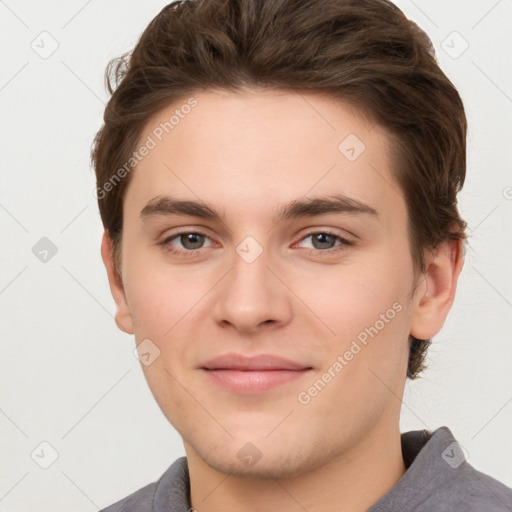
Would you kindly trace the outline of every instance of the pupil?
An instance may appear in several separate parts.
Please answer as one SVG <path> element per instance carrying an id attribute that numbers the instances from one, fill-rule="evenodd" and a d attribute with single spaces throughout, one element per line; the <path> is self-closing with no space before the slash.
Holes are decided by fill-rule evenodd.
<path id="1" fill-rule="evenodd" d="M 199 249 L 204 241 L 204 236 L 197 233 L 189 233 L 181 236 L 181 242 L 185 248 L 190 249 Z"/>
<path id="2" fill-rule="evenodd" d="M 184 247 L 191 249 L 196 249 L 200 248 L 204 241 L 204 236 L 200 234 L 196 233 L 189 233 L 181 236 L 181 241 Z M 313 237 L 313 244 L 315 248 L 319 249 L 332 248 L 333 236 L 325 233 L 319 233 Z"/>
<path id="3" fill-rule="evenodd" d="M 324 233 L 319 233 L 313 237 L 313 244 L 315 248 L 320 249 L 331 248 L 332 246 L 333 238 L 331 235 Z M 317 242 L 318 242 L 320 246 L 318 246 Z"/>

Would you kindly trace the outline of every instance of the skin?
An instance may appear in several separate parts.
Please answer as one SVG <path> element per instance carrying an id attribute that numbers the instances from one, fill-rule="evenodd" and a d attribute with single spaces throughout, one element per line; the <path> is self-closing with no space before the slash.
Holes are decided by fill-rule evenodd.
<path id="1" fill-rule="evenodd" d="M 102 255 L 117 308 L 116 323 L 124 332 L 135 335 L 137 344 L 148 338 L 161 350 L 158 358 L 143 369 L 152 393 L 167 418 L 183 437 L 191 481 L 191 505 L 199 511 L 364 511 L 394 486 L 405 472 L 400 445 L 399 414 L 406 376 L 409 334 L 424 340 L 439 332 L 451 307 L 463 261 L 460 243 L 448 241 L 426 255 L 427 271 L 415 282 L 407 228 L 407 208 L 392 171 L 389 134 L 348 105 L 316 94 L 254 89 L 235 93 L 220 90 L 196 93 L 197 106 L 135 167 L 124 199 L 121 278 L 116 277 L 109 236 L 103 236 Z M 214 385 L 198 367 L 207 360 L 227 352 L 279 355 L 313 368 L 296 379 L 256 395 L 237 394 Z M 378 216 L 361 213 L 329 213 L 277 222 L 273 214 L 290 201 L 339 194 L 367 204 L 378 212 Z M 325 373 L 366 327 L 372 326 L 396 302 L 402 308 L 306 405 L 297 398 Z M 153 198 L 167 194 L 180 199 L 206 202 L 223 216 L 221 221 L 181 215 L 140 216 L 141 211 Z M 337 147 L 350 134 L 355 134 L 367 147 L 355 161 L 349 161 Z M 235 250 L 250 235 L 264 251 L 250 264 Z M 142 142 L 181 105 L 175 102 L 152 118 L 141 136 Z M 262 457 L 249 467 L 236 455 L 250 441 Z M 323 245 L 315 244 L 312 234 L 326 231 L 347 239 L 349 246 L 330 236 Z M 206 234 L 202 247 L 175 236 L 179 232 Z M 193 254 L 188 256 L 170 252 L 172 248 Z"/>

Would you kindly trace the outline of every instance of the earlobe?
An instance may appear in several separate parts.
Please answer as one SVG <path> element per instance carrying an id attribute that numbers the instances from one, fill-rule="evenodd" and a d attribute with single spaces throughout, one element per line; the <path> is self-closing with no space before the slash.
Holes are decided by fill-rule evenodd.
<path id="1" fill-rule="evenodd" d="M 113 254 L 113 246 L 112 241 L 105 229 L 102 239 L 101 248 L 101 255 L 106 269 L 109 282 L 109 286 L 116 305 L 115 322 L 119 329 L 128 334 L 134 334 L 132 318 L 127 302 L 123 284 L 119 276 L 116 271 Z"/>
<path id="2" fill-rule="evenodd" d="M 464 263 L 462 240 L 447 240 L 441 244 L 437 250 L 429 255 L 427 261 L 427 268 L 422 281 L 416 290 L 415 303 L 410 334 L 419 339 L 429 339 L 436 335 L 441 329 L 452 306 L 455 296 L 457 281 Z"/>

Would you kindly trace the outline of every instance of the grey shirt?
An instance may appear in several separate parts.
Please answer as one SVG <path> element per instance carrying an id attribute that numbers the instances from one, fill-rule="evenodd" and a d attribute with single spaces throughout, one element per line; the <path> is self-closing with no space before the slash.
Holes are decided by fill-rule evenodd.
<path id="1" fill-rule="evenodd" d="M 424 430 L 407 432 L 401 435 L 402 451 L 404 461 L 407 471 L 391 490 L 366 512 L 446 512 L 450 511 L 477 512 L 512 512 L 512 489 L 489 476 L 477 471 L 465 460 L 463 451 L 447 427 L 442 427 L 432 432 Z M 189 512 L 191 508 L 189 501 L 190 486 L 188 469 L 186 457 L 181 457 L 174 462 L 159 479 L 103 510 L 103 512 Z"/>

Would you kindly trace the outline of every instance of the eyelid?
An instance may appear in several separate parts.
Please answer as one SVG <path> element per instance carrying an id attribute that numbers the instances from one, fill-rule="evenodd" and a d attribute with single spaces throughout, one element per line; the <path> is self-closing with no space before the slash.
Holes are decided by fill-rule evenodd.
<path id="1" fill-rule="evenodd" d="M 172 254 L 184 256 L 194 256 L 202 253 L 204 249 L 219 244 L 201 229 L 196 229 L 192 228 L 188 228 L 166 235 L 158 245 L 160 245 Z M 333 237 L 339 241 L 339 244 L 327 249 L 303 248 L 304 252 L 316 255 L 329 255 L 343 251 L 348 247 L 354 245 L 354 241 L 338 233 L 331 228 L 314 227 L 308 232 L 303 234 L 292 246 L 293 247 L 308 238 L 316 234 L 325 234 Z M 211 242 L 209 246 L 191 250 L 175 248 L 171 242 L 183 235 L 192 234 L 203 236 Z"/>
<path id="2" fill-rule="evenodd" d="M 351 243 L 355 243 L 358 238 L 356 235 L 345 229 L 334 227 L 318 225 L 314 225 L 312 226 L 306 227 L 300 230 L 299 234 L 295 237 L 301 237 L 296 240 L 301 241 L 309 236 L 320 233 L 327 234 L 332 236 L 337 237 Z"/>
<path id="3" fill-rule="evenodd" d="M 307 250 L 315 251 L 319 253 L 329 253 L 330 251 L 334 251 L 341 246 L 345 246 L 354 245 L 355 241 L 351 240 L 349 237 L 346 237 L 329 228 L 322 228 L 318 229 L 315 229 L 305 234 L 296 242 L 292 245 L 294 246 L 308 238 L 314 235 L 319 234 L 325 234 L 330 236 L 340 241 L 340 244 L 333 247 L 329 249 L 322 250 L 318 249 L 304 248 Z"/>
<path id="4" fill-rule="evenodd" d="M 167 247 L 171 245 L 171 241 L 178 239 L 183 235 L 192 234 L 196 234 L 204 237 L 211 242 L 210 246 L 218 245 L 218 243 L 213 240 L 212 237 L 207 234 L 200 229 L 184 229 L 177 232 L 166 234 L 158 244 Z M 198 249 L 189 250 L 176 248 L 172 249 L 169 249 L 170 252 L 191 254 L 195 254 L 208 247 L 202 247 Z"/>

